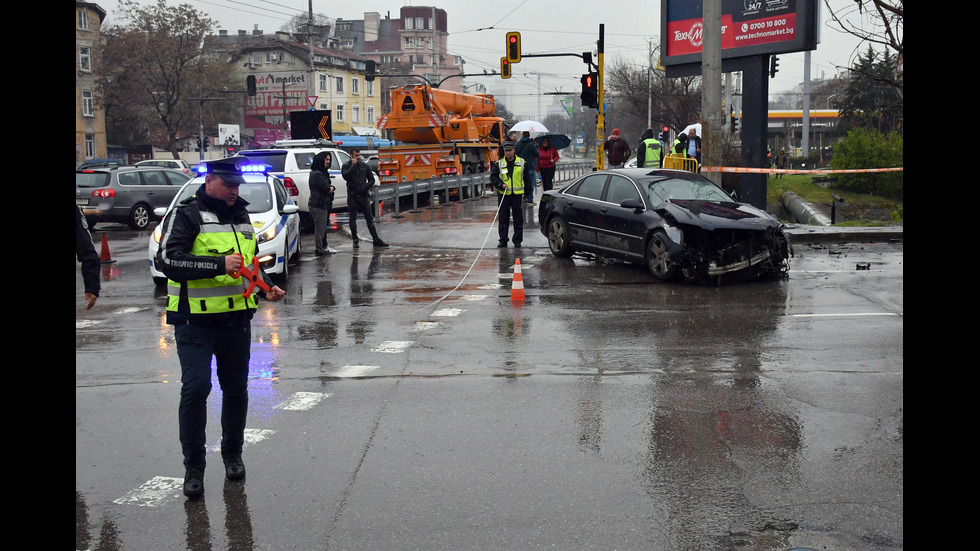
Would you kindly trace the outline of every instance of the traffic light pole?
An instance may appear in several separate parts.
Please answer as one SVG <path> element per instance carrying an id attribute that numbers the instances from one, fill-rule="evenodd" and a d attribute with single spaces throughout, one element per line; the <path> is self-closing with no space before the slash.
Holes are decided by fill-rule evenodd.
<path id="1" fill-rule="evenodd" d="M 604 114 L 605 109 L 604 92 L 604 24 L 599 24 L 599 39 L 597 45 L 598 61 L 598 90 L 598 108 L 596 131 L 596 170 L 604 170 L 603 144 L 605 140 L 604 127 L 605 129 Z"/>

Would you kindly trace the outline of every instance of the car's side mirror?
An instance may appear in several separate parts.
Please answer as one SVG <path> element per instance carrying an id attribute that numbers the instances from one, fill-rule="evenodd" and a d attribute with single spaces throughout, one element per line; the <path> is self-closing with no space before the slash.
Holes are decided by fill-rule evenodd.
<path id="1" fill-rule="evenodd" d="M 641 212 L 645 210 L 645 206 L 641 200 L 637 199 L 628 199 L 621 202 L 620 206 L 623 208 L 627 208 L 632 209 L 637 213 Z"/>

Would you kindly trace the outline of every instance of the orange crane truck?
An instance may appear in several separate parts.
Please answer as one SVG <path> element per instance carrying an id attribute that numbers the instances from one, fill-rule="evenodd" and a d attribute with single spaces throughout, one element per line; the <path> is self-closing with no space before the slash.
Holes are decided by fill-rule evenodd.
<path id="1" fill-rule="evenodd" d="M 492 162 L 498 160 L 505 120 L 495 116 L 495 103 L 492 94 L 466 94 L 436 89 L 427 84 L 403 86 L 390 91 L 391 110 L 378 121 L 378 129 L 388 130 L 395 145 L 378 148 L 378 172 L 381 185 L 433 178 L 488 172 Z"/>

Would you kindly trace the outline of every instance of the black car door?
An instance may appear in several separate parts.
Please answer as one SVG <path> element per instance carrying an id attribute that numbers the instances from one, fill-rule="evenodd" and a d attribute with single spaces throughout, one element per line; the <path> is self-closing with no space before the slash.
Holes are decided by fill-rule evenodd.
<path id="1" fill-rule="evenodd" d="M 568 225 L 572 243 L 584 246 L 592 250 L 597 246 L 596 231 L 594 225 L 596 216 L 602 204 L 601 199 L 608 175 L 600 173 L 586 176 L 573 192 L 561 194 L 566 203 L 561 213 Z"/>
<path id="2" fill-rule="evenodd" d="M 645 232 L 641 217 L 641 213 L 637 213 L 635 208 L 625 208 L 620 205 L 626 200 L 642 201 L 639 190 L 631 179 L 615 174 L 610 177 L 603 200 L 592 225 L 596 228 L 598 247 L 605 251 L 626 256 L 643 256 L 643 240 Z"/>

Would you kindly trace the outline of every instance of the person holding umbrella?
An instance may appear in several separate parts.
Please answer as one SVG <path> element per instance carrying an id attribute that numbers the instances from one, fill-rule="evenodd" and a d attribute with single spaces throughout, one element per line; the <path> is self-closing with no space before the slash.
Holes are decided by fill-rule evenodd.
<path id="1" fill-rule="evenodd" d="M 543 191 L 550 191 L 553 187 L 553 182 L 556 169 L 556 164 L 560 157 L 557 148 L 553 146 L 548 136 L 545 136 L 540 139 L 540 144 L 538 147 L 538 171 L 541 175 L 542 187 Z"/>
<path id="2" fill-rule="evenodd" d="M 525 192 L 526 203 L 530 205 L 534 205 L 533 197 L 534 195 L 534 184 L 536 180 L 536 173 L 538 157 L 538 147 L 531 137 L 529 131 L 523 131 L 521 139 L 516 143 L 516 155 L 525 161 L 524 171 L 529 175 L 529 183 Z"/>

